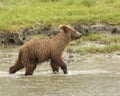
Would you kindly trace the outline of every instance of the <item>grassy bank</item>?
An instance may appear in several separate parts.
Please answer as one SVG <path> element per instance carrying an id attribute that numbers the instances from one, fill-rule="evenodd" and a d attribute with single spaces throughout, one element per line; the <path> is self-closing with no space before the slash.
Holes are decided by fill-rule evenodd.
<path id="1" fill-rule="evenodd" d="M 97 34 L 89 34 L 88 36 L 84 36 L 84 37 L 80 39 L 75 42 L 71 43 L 71 47 L 69 47 L 67 51 L 69 52 L 80 53 L 87 53 L 85 52 L 90 53 L 110 53 L 116 51 L 120 51 L 120 37 L 119 35 L 105 36 L 107 35 Z M 75 46 L 72 46 L 73 45 Z"/>
<path id="2" fill-rule="evenodd" d="M 0 30 L 17 30 L 22 27 L 25 27 L 34 25 L 36 23 L 40 23 L 49 25 L 57 25 L 63 23 L 88 23 L 86 24 L 97 22 L 103 23 L 114 24 L 120 24 L 120 0 L 0 0 Z"/>

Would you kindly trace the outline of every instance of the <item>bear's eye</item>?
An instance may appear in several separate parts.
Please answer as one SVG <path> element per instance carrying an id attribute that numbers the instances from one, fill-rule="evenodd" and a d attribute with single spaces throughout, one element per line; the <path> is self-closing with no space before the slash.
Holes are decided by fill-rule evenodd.
<path id="1" fill-rule="evenodd" d="M 76 33 L 76 31 L 73 32 Z"/>

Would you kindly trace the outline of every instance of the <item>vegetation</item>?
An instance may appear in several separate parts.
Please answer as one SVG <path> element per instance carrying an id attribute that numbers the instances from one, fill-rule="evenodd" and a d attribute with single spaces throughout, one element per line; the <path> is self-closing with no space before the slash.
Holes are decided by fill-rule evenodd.
<path id="1" fill-rule="evenodd" d="M 88 36 L 84 36 L 80 39 L 75 42 L 78 43 L 79 43 L 83 41 L 87 41 L 96 42 L 100 42 L 101 44 L 105 44 L 118 43 L 120 42 L 120 36 L 119 35 L 107 36 L 103 35 L 105 34 L 99 34 L 97 33 L 95 34 L 91 33 L 93 34 L 88 34 Z"/>
<path id="2" fill-rule="evenodd" d="M 0 30 L 17 30 L 22 27 L 25 27 L 34 25 L 36 23 L 40 23 L 50 25 L 55 25 L 63 23 L 88 23 L 86 24 L 97 22 L 112 24 L 120 24 L 120 0 L 0 0 Z"/>
<path id="3" fill-rule="evenodd" d="M 45 36 L 42 35 L 35 35 L 31 38 L 38 39 L 40 38 Z"/>
<path id="4" fill-rule="evenodd" d="M 120 37 L 119 35 L 111 36 L 106 36 L 102 34 L 89 34 L 88 36 L 84 36 L 84 37 L 80 39 L 75 42 L 72 43 L 70 49 L 69 47 L 67 51 L 70 52 L 75 52 L 80 53 L 84 52 L 95 53 L 108 53 L 116 51 L 120 51 Z M 82 44 L 83 42 L 83 46 Z M 72 46 L 73 45 L 75 46 Z"/>
<path id="5" fill-rule="evenodd" d="M 82 23 L 86 24 L 99 23 L 118 24 L 120 24 L 120 0 L 0 0 L 0 32 L 6 32 L 9 30 L 18 30 L 22 27 L 29 27 L 35 25 L 36 23 L 40 23 L 46 25 L 56 25 L 66 23 L 64 24 L 73 23 Z M 82 52 L 103 53 L 107 52 L 107 53 L 120 50 L 120 37 L 118 36 L 107 36 L 100 34 L 90 34 L 87 36 L 85 36 L 77 41 L 72 43 L 70 48 L 67 50 L 70 52 Z M 42 36 L 40 36 L 35 36 L 32 38 L 38 38 Z M 87 45 L 87 42 L 91 43 L 89 44 L 91 45 Z M 81 46 L 82 43 L 85 46 Z"/>
<path id="6" fill-rule="evenodd" d="M 108 53 L 116 51 L 119 51 L 120 49 L 120 44 L 112 44 L 110 45 L 106 45 L 102 47 L 96 46 L 91 46 L 83 48 L 79 47 L 81 48 L 77 48 L 76 47 L 75 52 L 79 53 L 82 52 L 97 53 Z"/>

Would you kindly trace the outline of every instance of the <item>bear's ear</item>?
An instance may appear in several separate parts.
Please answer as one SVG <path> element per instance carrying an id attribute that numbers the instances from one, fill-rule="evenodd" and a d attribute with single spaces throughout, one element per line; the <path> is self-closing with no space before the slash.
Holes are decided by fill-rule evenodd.
<path id="1" fill-rule="evenodd" d="M 65 32 L 69 31 L 68 30 L 68 27 L 65 25 L 60 25 L 59 28 Z"/>

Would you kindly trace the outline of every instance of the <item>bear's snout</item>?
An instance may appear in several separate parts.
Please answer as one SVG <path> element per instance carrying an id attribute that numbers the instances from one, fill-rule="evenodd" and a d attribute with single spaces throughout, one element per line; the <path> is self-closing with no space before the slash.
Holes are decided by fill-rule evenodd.
<path id="1" fill-rule="evenodd" d="M 83 34 L 79 32 L 76 32 L 75 40 L 76 39 L 77 39 L 81 38 Z"/>

